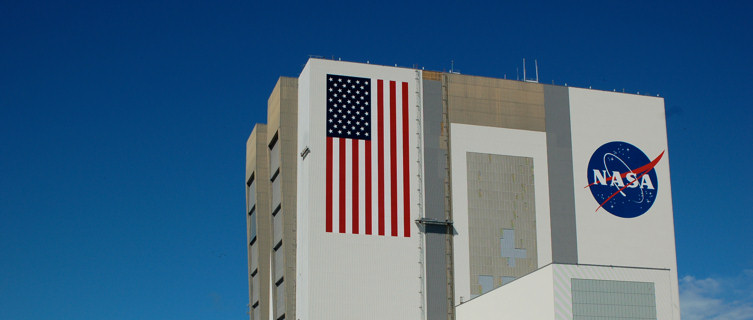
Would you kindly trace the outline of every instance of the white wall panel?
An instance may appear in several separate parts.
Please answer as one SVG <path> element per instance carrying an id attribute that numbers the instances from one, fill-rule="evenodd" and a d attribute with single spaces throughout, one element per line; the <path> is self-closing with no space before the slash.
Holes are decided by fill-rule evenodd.
<path id="1" fill-rule="evenodd" d="M 529 157 L 533 158 L 534 164 L 534 171 L 536 223 L 536 237 L 539 268 L 552 262 L 549 200 L 548 173 L 546 146 L 546 136 L 544 132 L 489 127 L 459 124 L 451 124 L 452 205 L 454 227 L 457 233 L 454 238 L 454 248 L 455 304 L 459 303 L 461 299 L 466 301 L 471 297 L 470 278 L 470 266 L 468 224 L 467 163 L 466 152 L 472 152 Z"/>
<path id="2" fill-rule="evenodd" d="M 413 221 L 417 218 L 418 180 L 415 174 L 418 170 L 416 162 L 416 86 L 418 82 L 416 70 L 325 60 L 311 59 L 299 78 L 299 144 L 301 149 L 308 147 L 311 151 L 305 160 L 298 158 L 297 273 L 297 318 L 304 320 L 321 319 L 416 319 L 421 318 L 420 271 L 419 231 Z M 326 232 L 325 209 L 326 162 L 325 109 L 326 74 L 331 74 L 408 82 L 410 88 L 408 94 L 409 125 L 410 179 L 411 210 L 410 237 L 399 237 L 373 235 Z"/>
<path id="3" fill-rule="evenodd" d="M 604 280 L 649 282 L 654 283 L 655 289 L 657 319 L 680 319 L 679 306 L 674 298 L 671 270 L 660 269 L 622 268 L 618 267 L 571 265 L 554 265 L 555 317 L 558 320 L 572 319 L 571 278 Z"/>
<path id="4" fill-rule="evenodd" d="M 679 305 L 673 215 L 664 105 L 663 98 L 571 88 L 569 92 L 570 99 L 574 176 L 578 254 L 578 263 L 586 264 L 664 268 L 670 269 L 675 307 Z M 662 158 L 655 167 L 658 182 L 658 190 L 655 201 L 647 212 L 634 218 L 620 218 L 602 209 L 597 210 L 600 204 L 596 201 L 588 188 L 587 168 L 591 157 L 599 146 L 612 141 L 624 141 L 637 147 L 652 160 L 664 151 Z"/>
<path id="5" fill-rule="evenodd" d="M 456 307 L 457 320 L 498 319 L 552 319 L 554 314 L 553 277 L 552 265 L 546 267 L 485 294 Z"/>
<path id="6" fill-rule="evenodd" d="M 457 320 L 493 319 L 548 319 L 567 320 L 572 319 L 572 306 L 571 279 L 584 279 L 647 282 L 653 283 L 655 287 L 657 319 L 680 319 L 678 305 L 673 301 L 671 277 L 669 270 L 657 269 L 626 268 L 601 266 L 566 265 L 555 264 L 544 267 L 528 275 L 458 306 L 457 311 Z"/>

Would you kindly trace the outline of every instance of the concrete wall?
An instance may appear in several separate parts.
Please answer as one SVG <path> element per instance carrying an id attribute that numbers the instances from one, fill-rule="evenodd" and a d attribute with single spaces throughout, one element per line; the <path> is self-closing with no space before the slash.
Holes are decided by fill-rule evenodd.
<path id="1" fill-rule="evenodd" d="M 280 194 L 280 210 L 275 213 L 275 217 L 280 214 L 282 218 L 274 219 L 282 224 L 282 226 L 271 226 L 270 230 L 282 228 L 282 246 L 272 253 L 283 257 L 273 262 L 273 270 L 280 270 L 282 274 L 278 272 L 273 276 L 275 304 L 273 315 L 275 319 L 285 315 L 286 319 L 295 319 L 296 265 L 296 188 L 297 170 L 296 166 L 297 150 L 297 116 L 298 91 L 296 78 L 280 77 L 268 100 L 267 150 L 279 152 L 279 174 L 275 179 L 273 183 L 278 190 L 272 190 L 273 194 Z M 270 168 L 270 174 L 274 174 L 275 168 Z M 272 243 L 273 248 L 278 243 Z M 273 212 L 277 207 L 272 207 Z M 274 158 L 276 164 L 277 155 Z"/>
<path id="2" fill-rule="evenodd" d="M 552 267 L 548 266 L 495 290 L 459 305 L 456 310 L 458 320 L 495 319 L 553 319 L 554 313 L 553 274 Z"/>
<path id="3" fill-rule="evenodd" d="M 450 123 L 466 124 L 482 126 L 539 131 L 546 131 L 545 120 L 543 85 L 534 83 L 455 74 L 448 74 L 448 100 L 450 108 Z"/>
<path id="4" fill-rule="evenodd" d="M 270 302 L 266 300 L 266 294 L 270 289 L 271 270 L 267 267 L 270 263 L 271 237 L 270 190 L 268 162 L 267 141 L 266 135 L 267 127 L 263 124 L 257 124 L 248 139 L 246 147 L 246 173 L 245 177 L 247 193 L 247 206 L 246 210 L 247 232 L 249 287 L 249 307 L 251 319 L 267 319 L 271 313 Z M 252 227 L 256 228 L 256 241 L 252 244 Z M 253 205 L 255 208 L 252 215 L 250 211 Z M 253 189 L 249 184 L 252 180 L 253 175 Z"/>
<path id="5" fill-rule="evenodd" d="M 633 317 L 638 311 L 611 306 L 606 299 L 617 299 L 613 305 L 639 305 L 629 299 L 642 298 L 643 305 L 655 306 L 655 310 L 637 310 L 642 311 L 655 312 L 655 319 L 679 319 L 679 315 L 673 302 L 672 293 L 671 275 L 668 269 L 631 268 L 608 266 L 550 264 L 495 290 L 466 302 L 457 307 L 457 320 L 494 319 L 543 319 L 572 320 L 574 316 L 573 302 L 579 308 L 578 304 L 584 300 L 580 297 L 573 298 L 573 291 L 583 291 L 582 280 L 597 280 L 604 287 L 611 287 L 616 291 L 628 289 L 632 287 L 653 288 L 654 296 L 649 290 L 639 297 L 622 294 L 603 294 L 595 296 L 596 304 L 602 305 L 593 305 L 584 313 L 601 314 L 628 314 Z M 652 296 L 656 301 L 644 301 Z"/>
<path id="6" fill-rule="evenodd" d="M 555 313 L 553 318 L 557 320 L 568 320 L 573 319 L 573 289 L 572 279 L 585 279 L 649 283 L 654 286 L 656 313 L 656 319 L 680 319 L 679 306 L 675 300 L 671 271 L 667 269 L 640 268 L 608 266 L 555 264 L 551 266 L 553 270 L 554 298 Z"/>
<path id="7" fill-rule="evenodd" d="M 506 210 L 509 214 L 508 219 L 496 221 L 503 230 L 497 230 L 493 238 L 487 240 L 497 244 L 506 227 L 515 229 L 525 225 L 514 235 L 516 245 L 511 249 L 520 249 L 527 248 L 527 257 L 516 261 L 524 269 L 512 268 L 510 276 L 516 277 L 551 263 L 551 240 L 549 191 L 547 173 L 546 134 L 542 132 L 460 124 L 453 124 L 451 126 L 451 148 L 452 200 L 453 219 L 455 230 L 453 253 L 454 260 L 455 304 L 466 301 L 475 295 L 473 285 L 477 286 L 479 273 L 474 274 L 473 270 L 488 263 L 492 259 L 496 259 L 500 263 L 510 261 L 504 258 L 501 251 L 485 249 L 484 242 L 471 243 L 474 237 L 473 232 L 479 232 L 479 226 L 472 225 L 471 221 L 497 216 L 493 219 L 502 219 Z M 527 209 L 517 213 L 520 217 L 521 226 L 512 223 L 517 219 L 513 201 L 507 204 L 508 209 L 502 210 L 503 205 L 485 210 L 471 206 L 474 201 L 472 197 L 478 198 L 479 188 L 471 188 L 470 177 L 480 173 L 469 170 L 468 157 L 469 153 L 530 158 L 532 162 L 533 180 L 531 191 L 530 175 L 526 177 L 525 187 L 519 183 L 513 190 L 502 190 L 501 186 L 493 189 L 510 193 L 513 198 L 522 188 L 526 188 L 528 200 Z M 497 283 L 504 281 L 502 271 L 498 270 Z M 511 189 L 513 183 L 500 183 Z M 527 210 L 535 210 L 533 219 Z M 488 256 L 477 254 L 484 251 L 488 252 Z M 517 206 L 525 207 L 516 200 Z M 535 233 L 530 230 L 535 224 Z M 472 257 L 471 252 L 477 252 Z"/>
<path id="8" fill-rule="evenodd" d="M 417 120 L 417 95 L 421 82 L 420 72 L 414 70 L 326 60 L 310 59 L 299 78 L 299 149 L 309 148 L 310 152 L 305 159 L 299 156 L 298 252 L 297 318 L 302 320 L 333 319 L 421 319 L 425 313 L 423 287 L 419 227 L 413 222 L 418 219 L 420 191 L 424 188 L 418 174 L 422 168 L 418 167 L 418 147 L 423 141 L 418 141 Z M 403 189 L 410 198 L 394 198 L 401 203 L 393 210 L 388 205 L 383 207 L 385 217 L 390 217 L 392 212 L 401 218 L 407 212 L 408 223 L 392 228 L 385 222 L 385 233 L 381 235 L 373 229 L 371 234 L 353 231 L 367 229 L 353 228 L 347 219 L 357 212 L 365 217 L 367 210 L 346 211 L 344 229 L 327 229 L 327 141 L 326 128 L 328 75 L 340 75 L 367 79 L 372 86 L 370 105 L 378 105 L 379 81 L 397 83 L 395 97 L 402 97 L 404 92 L 408 108 L 399 107 L 402 103 L 394 103 L 395 109 L 406 110 L 405 127 L 408 133 L 395 140 L 408 143 L 394 149 L 397 158 L 405 155 L 406 163 L 396 171 L 407 170 L 409 183 L 394 182 L 399 195 Z M 378 221 L 378 188 L 372 188 L 371 221 Z M 343 210 L 349 210 L 354 202 L 352 193 L 345 193 Z M 391 101 L 390 93 L 395 92 L 385 86 L 382 95 L 385 101 Z M 371 163 L 378 163 L 378 152 L 371 151 Z M 377 170 L 372 170 L 372 183 L 379 180 Z M 402 123 L 403 115 L 397 112 L 396 125 Z M 376 123 L 376 113 L 369 113 L 370 121 Z M 333 213 L 330 221 L 343 221 Z M 387 145 L 390 136 L 385 135 L 383 142 Z M 344 180 L 348 181 L 347 174 L 352 170 L 345 170 Z M 349 166 L 347 155 L 346 151 L 344 165 Z M 409 200 L 405 211 L 404 200 Z M 382 198 L 388 204 L 392 199 Z M 366 206 L 365 200 L 358 205 Z M 371 144 L 373 149 L 379 142 Z M 407 88 L 401 89 L 403 82 Z M 359 192 L 366 189 L 358 187 Z M 396 129 L 396 134 L 403 131 Z"/>
<path id="9" fill-rule="evenodd" d="M 468 152 L 467 157 L 469 244 L 471 297 L 480 295 L 538 269 L 534 171 L 534 158 L 515 156 Z"/>
<path id="10" fill-rule="evenodd" d="M 546 112 L 546 126 L 549 185 L 549 191 L 550 203 L 557 204 L 551 207 L 551 217 L 552 225 L 557 227 L 552 228 L 552 258 L 554 262 L 563 263 L 577 263 L 577 234 L 575 226 L 575 213 L 573 177 L 572 168 L 573 167 L 571 133 L 569 97 L 567 87 L 544 85 L 544 92 Z"/>

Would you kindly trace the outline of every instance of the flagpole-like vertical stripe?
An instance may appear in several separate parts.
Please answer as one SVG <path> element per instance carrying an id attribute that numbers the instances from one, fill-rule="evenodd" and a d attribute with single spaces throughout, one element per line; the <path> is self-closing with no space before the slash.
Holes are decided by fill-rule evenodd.
<path id="1" fill-rule="evenodd" d="M 338 139 L 339 149 L 339 216 L 339 233 L 346 233 L 346 216 L 345 218 L 346 210 L 346 186 L 346 167 L 345 163 L 346 159 L 346 141 L 343 139 Z"/>
<path id="2" fill-rule="evenodd" d="M 333 155 L 332 157 L 333 149 L 333 137 L 327 137 L 326 142 L 326 232 L 332 232 L 332 222 L 333 218 L 332 216 L 333 194 L 332 190 L 333 178 Z"/>
<path id="3" fill-rule="evenodd" d="M 352 139 L 352 234 L 358 234 L 359 232 L 359 165 L 359 139 Z"/>
<path id="4" fill-rule="evenodd" d="M 409 238 L 410 234 L 410 179 L 409 144 L 408 125 L 409 127 L 408 118 L 408 83 L 403 81 L 402 86 L 402 127 L 403 149 L 403 194 L 404 202 L 403 200 L 404 210 L 403 214 L 404 222 L 404 236 Z"/>
<path id="5" fill-rule="evenodd" d="M 384 183 L 384 123 L 384 91 L 383 80 L 378 80 L 377 91 L 378 91 L 377 98 L 377 128 L 378 166 L 377 170 L 378 184 L 378 200 L 377 198 L 378 206 L 378 235 L 385 235 L 385 224 Z"/>
<path id="6" fill-rule="evenodd" d="M 390 209 L 391 217 L 391 232 L 392 236 L 397 236 L 398 217 L 397 216 L 397 161 L 396 118 L 396 111 L 397 107 L 396 98 L 396 81 L 390 81 L 390 171 L 391 211 Z"/>
<path id="7" fill-rule="evenodd" d="M 371 141 L 366 139 L 365 144 L 365 210 L 365 233 L 370 235 L 372 232 L 372 190 L 371 183 L 372 185 L 371 154 Z"/>

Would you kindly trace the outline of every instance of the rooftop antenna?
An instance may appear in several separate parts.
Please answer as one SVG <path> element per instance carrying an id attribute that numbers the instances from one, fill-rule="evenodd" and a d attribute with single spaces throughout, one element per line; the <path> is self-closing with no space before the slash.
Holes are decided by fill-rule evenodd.
<path id="1" fill-rule="evenodd" d="M 451 66 L 450 73 L 454 73 L 454 60 L 455 59 L 451 60 Z"/>
<path id="2" fill-rule="evenodd" d="M 523 58 L 523 81 L 528 82 L 530 82 L 539 83 L 538 66 L 536 58 L 535 61 L 535 72 L 536 78 L 535 80 L 531 79 L 530 80 L 527 78 L 526 71 L 526 67 L 525 58 Z"/>

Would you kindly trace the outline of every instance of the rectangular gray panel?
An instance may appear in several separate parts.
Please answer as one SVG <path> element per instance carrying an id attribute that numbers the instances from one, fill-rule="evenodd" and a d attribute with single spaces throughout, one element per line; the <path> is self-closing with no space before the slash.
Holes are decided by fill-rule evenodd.
<path id="1" fill-rule="evenodd" d="M 273 246 L 280 242 L 282 240 L 283 228 L 283 211 L 281 208 L 273 217 Z"/>
<path id="2" fill-rule="evenodd" d="M 276 250 L 274 252 L 274 266 L 275 270 L 273 278 L 275 282 L 279 281 L 284 275 L 283 271 L 284 271 L 283 247 L 281 246 Z"/>
<path id="3" fill-rule="evenodd" d="M 285 286 L 284 282 L 276 286 L 276 318 L 280 318 L 285 312 Z"/>
<path id="4" fill-rule="evenodd" d="M 251 258 L 250 271 L 253 272 L 253 271 L 258 269 L 259 263 L 259 259 L 258 261 L 259 253 L 258 255 L 259 249 L 259 241 L 258 241 L 253 244 L 249 250 L 251 251 Z M 258 274 L 257 277 L 258 279 Z"/>
<path id="5" fill-rule="evenodd" d="M 248 200 L 247 207 L 247 212 L 251 210 L 256 204 L 256 182 L 255 180 L 249 185 L 251 186 L 247 186 L 247 202 Z"/>
<path id="6" fill-rule="evenodd" d="M 281 156 L 280 152 L 281 150 L 280 145 L 280 141 L 281 140 L 277 139 L 271 149 L 269 154 L 270 158 L 270 173 L 273 173 L 272 174 L 280 168 L 280 156 Z"/>
<path id="7" fill-rule="evenodd" d="M 571 279 L 573 320 L 608 319 L 643 320 L 656 319 L 656 301 L 654 283 L 648 282 L 620 281 L 584 279 Z"/>
<path id="8" fill-rule="evenodd" d="M 423 124 L 424 152 L 425 210 L 425 217 L 442 221 L 445 217 L 445 182 L 447 178 L 447 151 L 441 147 L 442 124 L 443 113 L 441 81 L 423 80 Z M 427 319 L 447 319 L 448 313 L 447 271 L 446 258 L 447 228 L 443 226 L 425 225 L 425 238 L 427 305 Z"/>
<path id="9" fill-rule="evenodd" d="M 249 237 L 248 235 L 249 241 L 251 241 L 257 237 L 257 216 L 256 211 L 249 216 L 249 231 L 248 229 Z"/>
<path id="10" fill-rule="evenodd" d="M 280 207 L 282 199 L 281 180 L 282 180 L 279 175 L 272 182 L 272 210 L 275 210 L 279 205 Z"/>
<path id="11" fill-rule="evenodd" d="M 548 171 L 549 181 L 550 215 L 551 222 L 553 263 L 562 263 L 575 264 L 578 263 L 576 230 L 572 149 L 569 101 L 568 87 L 544 85 Z"/>
<path id="12" fill-rule="evenodd" d="M 260 300 L 260 286 L 259 281 L 260 283 L 260 277 L 258 271 L 257 273 L 252 279 L 252 299 L 253 303 L 254 303 Z"/>

